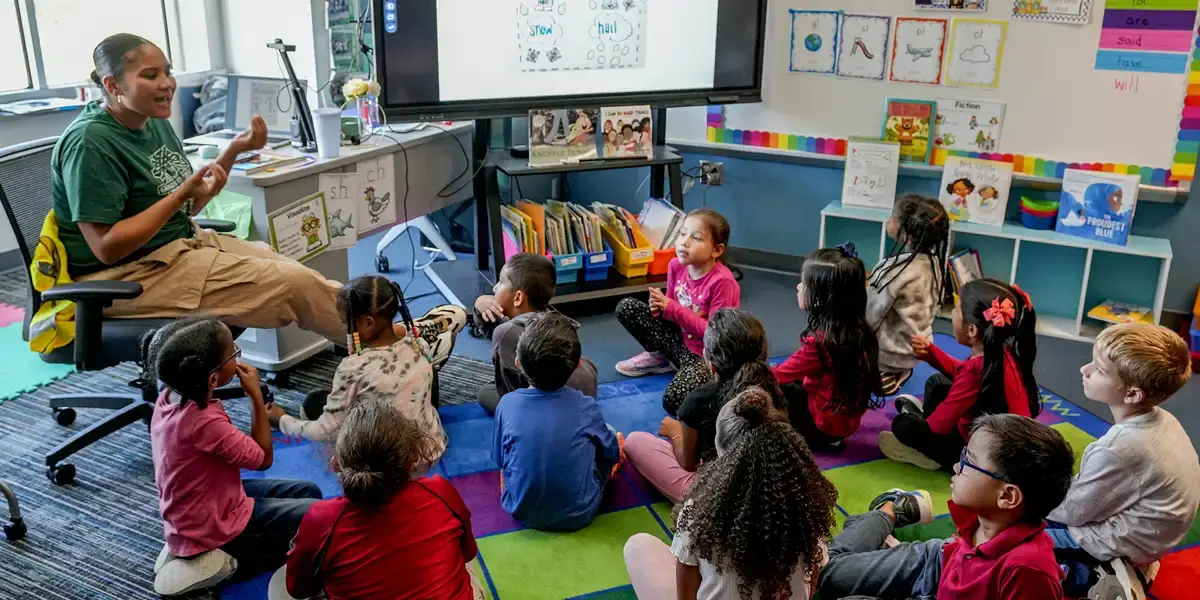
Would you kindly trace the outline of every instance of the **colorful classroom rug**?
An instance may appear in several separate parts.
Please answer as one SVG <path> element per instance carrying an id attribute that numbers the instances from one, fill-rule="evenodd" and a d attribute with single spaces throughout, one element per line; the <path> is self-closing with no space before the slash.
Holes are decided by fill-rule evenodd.
<path id="1" fill-rule="evenodd" d="M 623 562 L 623 545 L 633 533 L 646 532 L 668 541 L 672 534 L 671 506 L 628 464 L 609 482 L 597 520 L 582 531 L 567 534 L 547 533 L 526 529 L 506 515 L 499 502 L 499 474 L 490 454 L 493 422 L 476 403 L 441 408 L 442 419 L 451 444 L 435 471 L 452 481 L 472 512 L 472 525 L 480 547 L 479 568 L 491 600 L 635 599 Z M 879 432 L 888 428 L 895 411 L 890 407 L 869 414 L 842 454 L 817 454 L 817 460 L 839 491 L 837 520 L 840 527 L 845 515 L 862 512 L 878 492 L 894 487 L 929 489 L 939 516 L 932 524 L 899 530 L 896 537 L 908 542 L 953 534 L 945 503 L 949 498 L 949 474 L 931 472 L 886 460 L 875 445 Z M 619 431 L 656 431 L 664 414 L 659 401 L 671 376 L 661 376 L 600 385 L 598 402 L 608 422 Z M 1062 432 L 1080 457 L 1086 445 L 1105 432 L 1109 425 L 1053 393 L 1043 389 L 1044 410 L 1039 420 Z M 1194 597 L 1185 582 L 1197 581 L 1200 547 L 1173 554 L 1164 564 L 1163 574 L 1153 590 L 1158 600 L 1180 600 Z M 322 454 L 311 449 L 278 458 L 271 472 L 315 479 L 329 495 L 338 485 L 322 466 L 327 462 Z M 256 580 L 223 588 L 223 599 L 260 599 L 269 578 L 266 574 Z M 931 368 L 922 367 L 901 392 L 919 395 Z M 1196 524 L 1184 547 L 1200 542 L 1200 524 Z M 280 466 L 306 455 L 306 468 Z M 947 349 L 957 347 L 949 336 L 938 336 L 938 343 Z M 953 354 L 964 355 L 967 349 L 958 346 Z"/>

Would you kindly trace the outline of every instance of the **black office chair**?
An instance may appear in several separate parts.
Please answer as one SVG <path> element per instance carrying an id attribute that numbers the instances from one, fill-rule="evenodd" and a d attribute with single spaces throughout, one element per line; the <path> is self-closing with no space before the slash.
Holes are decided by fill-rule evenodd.
<path id="1" fill-rule="evenodd" d="M 41 356 L 45 362 L 74 365 L 80 371 L 97 371 L 128 361 L 140 361 L 141 341 L 146 334 L 169 323 L 173 319 L 108 319 L 102 312 L 116 300 L 135 298 L 142 293 L 142 285 L 133 282 L 110 281 L 79 282 L 57 286 L 40 294 L 34 290 L 27 268 L 31 284 L 22 338 L 28 340 L 31 319 L 43 301 L 67 300 L 76 303 L 76 337 L 72 344 Z M 51 157 L 57 137 L 50 137 L 0 149 L 0 202 L 16 236 L 18 247 L 25 265 L 31 264 L 45 217 L 53 207 Z M 59 425 L 69 426 L 76 418 L 75 408 L 99 408 L 117 411 L 66 440 L 46 455 L 47 476 L 57 485 L 72 483 L 76 473 L 74 466 L 60 461 L 134 422 L 142 421 L 149 425 L 156 399 L 155 383 L 140 378 L 128 384 L 139 389 L 137 393 L 97 393 L 52 396 L 49 403 Z M 196 221 L 199 226 L 221 232 L 231 232 L 236 225 L 229 221 Z M 217 391 L 217 398 L 231 399 L 243 396 L 241 388 L 229 387 Z M 242 330 L 233 329 L 235 339 Z M 270 396 L 264 387 L 264 398 Z"/>

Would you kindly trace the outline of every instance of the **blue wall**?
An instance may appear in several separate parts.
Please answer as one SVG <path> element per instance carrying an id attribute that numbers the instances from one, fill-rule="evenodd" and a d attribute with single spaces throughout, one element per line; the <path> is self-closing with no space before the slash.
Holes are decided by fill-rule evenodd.
<path id="1" fill-rule="evenodd" d="M 843 169 L 805 166 L 777 162 L 764 155 L 763 161 L 685 152 L 685 169 L 697 168 L 700 160 L 713 160 L 725 163 L 726 185 L 707 189 L 699 184 L 686 195 L 685 204 L 688 210 L 706 205 L 722 213 L 731 222 L 733 246 L 801 256 L 815 249 L 819 238 L 820 210 L 831 201 L 840 197 Z M 1200 200 L 1182 206 L 1143 202 L 1137 205 L 1132 234 L 1170 238 L 1174 252 L 1164 309 L 1190 313 L 1195 299 L 1200 272 Z M 648 194 L 648 184 L 637 189 L 648 173 L 649 169 L 625 169 L 572 175 L 569 182 L 570 200 L 582 203 L 601 201 L 638 209 Z M 898 183 L 898 192 L 936 195 L 940 181 L 902 176 Z M 1010 198 L 1026 195 L 1042 197 L 1056 193 L 1015 188 Z M 531 186 L 522 179 L 522 190 L 531 197 Z M 1015 212 L 1019 204 L 1010 201 L 1010 212 Z"/>

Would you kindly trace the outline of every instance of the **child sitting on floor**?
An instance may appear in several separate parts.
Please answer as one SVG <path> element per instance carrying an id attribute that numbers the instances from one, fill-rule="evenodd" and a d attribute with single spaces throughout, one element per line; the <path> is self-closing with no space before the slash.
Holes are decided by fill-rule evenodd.
<path id="1" fill-rule="evenodd" d="M 656 488 L 673 503 L 679 503 L 690 485 L 701 462 L 709 462 L 716 458 L 716 434 L 717 416 L 723 405 L 748 386 L 757 386 L 771 393 L 773 407 L 781 404 L 781 393 L 767 365 L 767 338 L 761 322 L 746 310 L 724 307 L 711 316 L 704 337 L 704 355 L 716 378 L 688 394 L 678 412 L 679 420 L 667 416 L 661 423 L 658 437 L 645 432 L 631 432 L 625 442 L 625 450 L 631 464 Z"/>
<path id="2" fill-rule="evenodd" d="M 1082 367 L 1084 395 L 1091 400 L 1109 405 L 1115 425 L 1085 450 L 1079 472 L 1064 501 L 1047 517 L 1053 522 L 1049 531 L 1061 560 L 1069 566 L 1065 592 L 1083 597 L 1094 583 L 1097 598 L 1129 600 L 1146 597 L 1132 568 L 1153 564 L 1185 537 L 1200 505 L 1200 465 L 1192 443 L 1177 419 L 1160 405 L 1186 384 L 1191 374 L 1191 356 L 1184 340 L 1165 327 L 1143 324 L 1123 324 L 1107 327 L 1096 340 L 1092 362 Z"/>
<path id="3" fill-rule="evenodd" d="M 1036 353 L 1036 317 L 1030 298 L 1020 289 L 992 279 L 976 279 L 963 286 L 955 306 L 952 318 L 955 340 L 971 349 L 971 356 L 965 361 L 955 360 L 925 338 L 914 336 L 911 343 L 915 354 L 941 372 L 927 379 L 924 401 L 903 394 L 895 400 L 898 415 L 893 421 L 891 430 L 879 435 L 879 449 L 889 458 L 931 470 L 951 470 L 968 439 L 972 422 L 978 415 L 1009 413 L 1035 418 L 1042 408 L 1033 369 Z"/>
<path id="4" fill-rule="evenodd" d="M 467 566 L 479 552 L 471 529 L 470 512 L 455 488 L 441 476 L 416 477 L 431 460 L 429 434 L 390 403 L 369 400 L 358 403 L 346 416 L 335 446 L 334 464 L 346 496 L 316 502 L 301 523 L 287 561 L 286 586 L 291 597 L 308 598 L 322 591 L 329 600 L 368 598 L 435 598 L 451 600 L 483 600 L 482 590 Z"/>
<path id="5" fill-rule="evenodd" d="M 844 439 L 858 431 L 865 410 L 883 407 L 877 359 L 878 349 L 876 337 L 864 318 L 867 300 L 865 268 L 851 244 L 815 251 L 803 264 L 801 281 L 797 286 L 797 298 L 800 309 L 807 311 L 808 319 L 799 349 L 784 362 L 772 370 L 783 390 L 790 421 L 814 450 L 842 450 Z"/>
<path id="6" fill-rule="evenodd" d="M 156 564 L 156 591 L 163 595 L 174 595 L 213 585 L 236 569 L 239 579 L 283 565 L 290 542 L 309 507 L 323 496 L 320 489 L 311 482 L 257 479 L 242 480 L 240 470 L 264 471 L 273 465 L 272 437 L 256 369 L 236 361 L 241 354 L 228 327 L 211 317 L 178 320 L 156 331 L 147 346 L 144 361 L 152 376 L 166 385 L 156 402 L 150 432 L 155 479 L 167 545 Z M 247 435 L 233 425 L 220 400 L 213 397 L 212 391 L 231 382 L 236 374 L 250 403 L 251 435 Z M 230 562 L 213 550 L 220 550 L 234 560 Z"/>
<path id="7" fill-rule="evenodd" d="M 488 414 L 494 414 L 500 398 L 513 391 L 527 387 L 529 383 L 516 365 L 518 340 L 529 322 L 550 309 L 550 302 L 556 291 L 556 273 L 553 263 L 546 257 L 531 253 L 519 253 L 507 260 L 499 275 L 492 295 L 482 295 L 475 301 L 476 323 L 486 331 L 491 327 L 492 359 L 495 374 L 493 383 L 483 386 L 478 393 L 478 401 Z M 584 357 L 566 383 L 566 387 L 578 390 L 586 396 L 596 398 L 598 391 L 597 369 L 592 362 Z M 572 325 L 578 328 L 578 323 L 571 321 Z"/>
<path id="8" fill-rule="evenodd" d="M 351 281 L 337 295 L 337 306 L 347 326 L 349 356 L 342 360 L 335 372 L 332 391 L 309 393 L 299 419 L 288 415 L 277 404 L 267 412 L 283 433 L 317 441 L 334 440 L 346 413 L 364 392 L 387 398 L 428 434 L 432 444 L 431 463 L 437 461 L 445 450 L 446 438 L 436 409 L 431 401 L 436 376 L 429 355 L 429 349 L 423 339 L 411 334 L 398 337 L 392 323 L 399 314 L 406 331 L 413 331 L 415 327 L 399 284 L 378 276 L 364 276 Z"/>
<path id="9" fill-rule="evenodd" d="M 663 409 L 674 416 L 687 395 L 711 379 L 712 373 L 701 357 L 707 320 L 718 310 L 725 307 L 737 308 L 740 303 L 740 287 L 724 261 L 731 229 L 726 219 L 715 211 L 703 208 L 688 213 L 675 244 L 676 256 L 669 262 L 666 292 L 651 287 L 648 303 L 632 298 L 623 299 L 616 308 L 616 318 L 644 349 L 641 353 L 617 363 L 616 370 L 627 377 L 638 377 L 676 370 L 676 374 L 663 395 Z"/>
<path id="10" fill-rule="evenodd" d="M 1072 449 L 1058 431 L 1027 417 L 1007 414 L 980 416 L 975 422 L 969 444 L 963 449 L 951 481 L 950 515 L 959 533 L 951 539 L 899 544 L 885 549 L 885 541 L 895 528 L 932 521 L 932 508 L 928 492 L 889 491 L 874 499 L 867 514 L 850 517 L 828 548 L 829 561 L 821 570 L 819 587 L 822 599 L 831 600 L 852 596 L 859 598 L 935 598 L 939 600 L 1062 600 L 1063 594 L 1060 582 L 1062 575 L 1043 519 L 1064 497 L 1070 484 L 1074 460 Z"/>
<path id="11" fill-rule="evenodd" d="M 501 505 L 513 518 L 534 529 L 564 531 L 581 529 L 590 523 L 598 511 L 603 489 L 621 456 L 620 443 L 615 433 L 607 426 L 595 400 L 572 388 L 564 386 L 581 361 L 581 350 L 574 323 L 558 313 L 544 313 L 527 324 L 518 344 L 517 362 L 531 386 L 504 395 L 496 410 L 493 440 L 493 457 L 500 469 L 502 480 Z"/>
<path id="12" fill-rule="evenodd" d="M 920 361 L 914 354 L 910 344 L 911 337 L 931 338 L 933 321 L 941 302 L 950 226 L 950 219 L 938 199 L 909 194 L 899 198 L 886 225 L 888 236 L 895 241 L 890 255 L 872 269 L 867 293 L 866 320 L 877 336 L 883 396 L 895 394 L 911 375 L 913 369 Z"/>
<path id="13" fill-rule="evenodd" d="M 677 532 L 670 547 L 647 533 L 635 534 L 624 547 L 625 562 L 637 598 L 644 600 L 721 600 L 749 598 L 807 600 L 825 554 L 825 541 L 831 533 L 837 490 L 824 476 L 801 438 L 796 435 L 783 414 L 771 406 L 772 396 L 760 388 L 750 386 L 721 409 L 717 424 L 717 458 L 703 466 L 679 514 Z"/>

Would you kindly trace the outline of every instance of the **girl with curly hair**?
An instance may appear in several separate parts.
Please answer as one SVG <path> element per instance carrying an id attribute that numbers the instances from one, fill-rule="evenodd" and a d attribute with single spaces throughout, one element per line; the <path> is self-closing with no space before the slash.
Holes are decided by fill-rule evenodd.
<path id="1" fill-rule="evenodd" d="M 826 559 L 825 542 L 831 532 L 837 492 L 833 485 L 824 477 L 802 438 L 795 433 L 783 412 L 772 408 L 770 393 L 751 386 L 723 407 L 718 418 L 717 460 L 703 465 L 679 515 L 676 535 L 670 548 L 653 536 L 638 533 L 627 542 L 624 550 L 626 566 L 639 600 L 675 599 L 688 600 L 808 600 L 821 563 Z"/>

